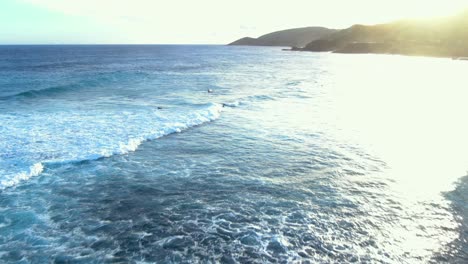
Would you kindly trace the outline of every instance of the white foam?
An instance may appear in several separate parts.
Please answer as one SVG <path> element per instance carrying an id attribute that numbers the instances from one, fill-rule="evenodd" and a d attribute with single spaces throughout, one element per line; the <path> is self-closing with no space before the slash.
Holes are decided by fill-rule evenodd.
<path id="1" fill-rule="evenodd" d="M 118 150 L 115 154 L 122 154 L 135 151 L 139 146 L 142 142 L 142 140 L 140 139 L 130 139 L 127 144 L 120 143 L 119 145 L 119 149 Z"/>
<path id="2" fill-rule="evenodd" d="M 46 166 L 92 160 L 135 151 L 144 141 L 156 139 L 169 134 L 180 132 L 194 126 L 215 120 L 219 117 L 223 108 L 220 104 L 211 103 L 205 105 L 181 108 L 175 107 L 165 111 L 154 111 L 154 107 L 147 107 L 137 108 L 133 111 L 126 110 L 124 111 L 112 109 L 108 111 L 78 111 L 31 114 L 20 118 L 10 115 L 0 115 L 0 123 L 4 125 L 0 127 L 0 189 L 10 187 L 40 174 Z"/>
<path id="3" fill-rule="evenodd" d="M 8 176 L 0 181 L 0 189 L 2 189 L 16 185 L 20 182 L 26 180 L 30 179 L 32 177 L 39 175 L 44 170 L 44 166 L 40 163 L 35 163 L 30 167 L 28 171 L 26 171 L 14 174 L 8 177 Z"/>

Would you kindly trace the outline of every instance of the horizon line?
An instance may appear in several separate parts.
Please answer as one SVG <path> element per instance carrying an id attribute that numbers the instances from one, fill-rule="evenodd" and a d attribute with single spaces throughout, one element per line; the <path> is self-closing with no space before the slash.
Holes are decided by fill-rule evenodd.
<path id="1" fill-rule="evenodd" d="M 226 45 L 228 44 L 220 43 L 215 44 L 211 43 L 205 43 L 207 44 L 201 43 L 166 43 L 168 44 L 162 43 L 130 43 L 132 44 L 126 43 L 14 43 L 8 44 L 4 43 L 0 43 L 0 46 L 59 46 L 64 45 L 77 46 L 79 45 L 84 46 L 88 45 L 89 46 L 98 46 L 111 45 L 120 46 L 124 45 L 128 46 L 135 45 L 146 45 L 150 46 L 152 45 L 156 46 L 157 45 L 161 46 L 165 45 L 169 45 L 176 46 L 174 45 L 185 46 L 190 46 L 188 45 L 194 46 L 198 45 L 199 46 L 203 45 L 204 46 L 213 45 L 211 46 L 222 45 Z"/>

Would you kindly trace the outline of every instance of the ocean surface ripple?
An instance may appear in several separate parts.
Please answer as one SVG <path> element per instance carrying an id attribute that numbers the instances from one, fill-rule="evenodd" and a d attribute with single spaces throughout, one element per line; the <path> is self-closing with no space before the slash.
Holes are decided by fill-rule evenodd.
<path id="1" fill-rule="evenodd" d="M 461 61 L 381 55 L 347 55 L 285 52 L 268 47 L 192 46 L 0 46 L 0 262 L 5 263 L 466 263 L 468 259 L 467 196 L 466 156 L 468 128 L 465 121 L 466 89 L 463 85 L 467 64 Z"/>

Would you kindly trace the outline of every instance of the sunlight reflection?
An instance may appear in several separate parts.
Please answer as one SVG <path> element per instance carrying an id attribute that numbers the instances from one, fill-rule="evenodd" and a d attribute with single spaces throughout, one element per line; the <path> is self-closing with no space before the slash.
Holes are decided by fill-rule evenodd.
<path id="1" fill-rule="evenodd" d="M 468 93 L 464 86 L 465 75 L 468 64 L 462 64 L 445 59 L 420 58 L 397 56 L 384 56 L 364 55 L 357 64 L 352 56 L 337 56 L 330 60 L 330 65 L 337 73 L 335 77 L 337 79 L 330 87 L 333 96 L 337 99 L 332 112 L 342 133 L 340 137 L 350 137 L 356 144 L 363 145 L 388 163 L 391 168 L 388 176 L 399 181 L 399 190 L 414 195 L 430 196 L 437 192 L 450 189 L 452 182 L 463 175 L 468 165 L 466 159 L 468 127 L 464 107 Z M 401 85 L 403 79 L 406 85 Z M 453 79 L 452 83 L 446 82 Z"/>

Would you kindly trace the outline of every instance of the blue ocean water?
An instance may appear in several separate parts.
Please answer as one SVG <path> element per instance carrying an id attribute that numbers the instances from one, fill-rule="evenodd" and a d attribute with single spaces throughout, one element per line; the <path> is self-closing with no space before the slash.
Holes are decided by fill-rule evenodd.
<path id="1" fill-rule="evenodd" d="M 468 260 L 467 177 L 462 177 L 468 165 L 466 158 L 467 141 L 465 75 L 468 64 L 462 61 L 378 55 L 344 55 L 321 53 L 284 52 L 277 48 L 257 47 L 133 45 L 97 46 L 0 46 L 0 262 L 13 263 L 269 263 L 339 263 L 346 262 L 391 263 L 462 263 Z"/>

